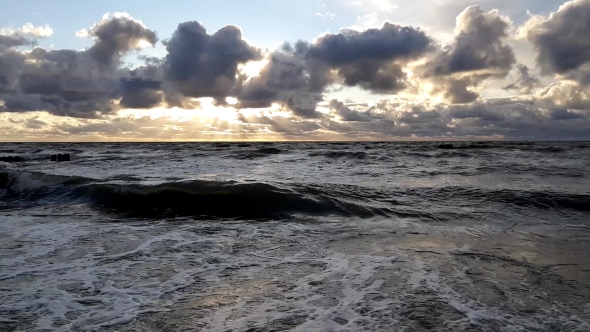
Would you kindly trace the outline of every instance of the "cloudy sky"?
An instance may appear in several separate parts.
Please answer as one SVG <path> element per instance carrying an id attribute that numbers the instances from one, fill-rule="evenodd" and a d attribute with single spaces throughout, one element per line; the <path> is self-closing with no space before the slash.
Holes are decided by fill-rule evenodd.
<path id="1" fill-rule="evenodd" d="M 590 0 L 410 0 L 231 0 L 205 1 L 173 0 L 163 1 L 145 0 L 85 2 L 70 0 L 0 0 L 3 10 L 0 19 L 0 141 L 319 140 L 404 140 L 447 139 L 565 140 L 590 139 Z"/>

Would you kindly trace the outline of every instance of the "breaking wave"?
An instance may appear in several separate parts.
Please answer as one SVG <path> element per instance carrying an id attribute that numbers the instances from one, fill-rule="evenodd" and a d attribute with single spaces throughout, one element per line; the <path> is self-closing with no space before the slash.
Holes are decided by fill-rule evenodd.
<path id="1" fill-rule="evenodd" d="M 296 215 L 335 215 L 361 218 L 388 217 L 414 218 L 429 222 L 444 222 L 465 219 L 472 219 L 471 208 L 490 206 L 500 214 L 509 209 L 522 209 L 576 211 L 586 213 L 590 210 L 590 195 L 548 191 L 492 190 L 457 186 L 405 189 L 368 188 L 354 185 L 276 183 L 192 180 L 194 181 L 170 182 L 152 185 L 112 183 L 121 179 L 98 180 L 84 177 L 62 176 L 13 170 L 0 171 L 0 208 L 7 209 L 39 203 L 48 204 L 86 204 L 104 211 L 131 217 L 161 218 L 187 216 L 199 219 L 235 219 L 242 218 L 255 219 L 284 218 Z M 134 178 L 133 183 L 141 179 Z M 428 213 L 423 209 L 429 207 Z"/>
<path id="2" fill-rule="evenodd" d="M 0 207 L 5 208 L 17 207 L 22 204 L 28 205 L 32 202 L 41 200 L 57 204 L 86 203 L 109 212 L 124 214 L 133 217 L 168 217 L 185 216 L 228 219 L 237 218 L 264 218 L 285 217 L 291 214 L 326 215 L 335 215 L 369 217 L 377 213 L 369 209 L 341 201 L 307 190 L 305 186 L 292 186 L 262 183 L 249 183 L 206 181 L 192 181 L 164 183 L 156 185 L 120 184 L 80 177 L 69 177 L 37 173 L 13 171 L 0 173 Z"/>

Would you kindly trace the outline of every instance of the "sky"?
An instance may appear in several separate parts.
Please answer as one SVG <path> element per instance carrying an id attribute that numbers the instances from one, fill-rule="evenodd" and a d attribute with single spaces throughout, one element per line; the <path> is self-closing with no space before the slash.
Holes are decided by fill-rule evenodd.
<path id="1" fill-rule="evenodd" d="M 105 1 L 44 0 L 0 1 L 0 141 L 110 141 L 383 140 L 590 140 L 590 33 L 590 0 L 478 0 L 281 0 L 155 1 L 151 0 Z"/>

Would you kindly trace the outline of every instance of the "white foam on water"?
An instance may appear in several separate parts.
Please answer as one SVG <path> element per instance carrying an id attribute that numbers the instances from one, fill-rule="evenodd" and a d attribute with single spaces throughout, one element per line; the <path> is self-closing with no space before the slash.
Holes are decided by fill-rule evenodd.
<path id="1" fill-rule="evenodd" d="M 122 225 L 92 224 L 79 220 L 72 222 L 58 222 L 52 223 L 34 218 L 0 218 L 2 242 L 25 243 L 22 250 L 17 249 L 11 252 L 2 252 L 0 259 L 0 281 L 10 285 L 10 293 L 3 296 L 0 310 L 9 311 L 27 312 L 31 315 L 39 317 L 36 324 L 38 328 L 60 331 L 66 331 L 73 327 L 95 329 L 105 324 L 116 325 L 130 321 L 143 311 L 142 307 L 158 301 L 162 296 L 190 283 L 189 278 L 199 270 L 181 270 L 171 278 L 163 282 L 143 282 L 134 284 L 119 274 L 134 264 L 127 258 L 137 255 L 145 261 L 150 261 L 150 245 L 162 241 L 178 241 L 187 239 L 187 235 L 174 232 L 153 236 L 148 234 L 145 241 L 140 241 L 133 249 L 105 256 L 105 250 L 100 243 L 84 244 L 101 234 L 113 234 L 129 232 L 149 232 L 151 227 L 131 227 Z M 54 325 L 54 319 L 66 319 L 66 312 L 83 312 L 78 317 L 66 325 L 58 328 Z M 48 216 L 43 219 L 52 219 L 58 221 L 55 217 Z M 81 303 L 93 302 L 90 306 Z"/>
<path id="2" fill-rule="evenodd" d="M 349 256 L 343 254 L 335 253 L 322 259 L 316 261 L 327 266 L 320 272 L 301 278 L 295 283 L 296 287 L 290 292 L 285 295 L 286 299 L 278 300 L 268 300 L 254 308 L 245 308 L 247 303 L 243 302 L 217 311 L 208 320 L 208 326 L 202 331 L 220 332 L 229 330 L 243 331 L 249 328 L 266 326 L 270 323 L 300 315 L 307 317 L 303 323 L 293 328 L 292 331 L 349 331 L 359 326 L 355 324 L 360 316 L 356 310 L 364 304 L 367 295 L 374 294 L 381 294 L 378 290 L 383 280 L 371 280 L 377 270 L 386 267 L 391 267 L 394 263 L 393 257 L 379 257 L 367 255 Z M 318 293 L 310 283 L 321 281 L 325 286 L 336 285 L 335 289 L 341 292 L 336 303 L 326 307 L 316 304 L 326 296 Z M 241 312 L 248 313 L 237 319 L 231 318 L 235 312 Z M 291 308 L 291 310 L 276 310 L 285 307 Z M 298 262 L 295 260 L 287 260 L 283 262 Z"/>
<path id="3" fill-rule="evenodd" d="M 70 214 L 58 215 L 53 213 L 45 216 L 0 216 L 0 240 L 4 245 L 0 250 L 0 288 L 10 288 L 10 292 L 0 293 L 0 313 L 20 312 L 35 318 L 33 327 L 55 331 L 121 329 L 146 313 L 164 313 L 170 310 L 181 310 L 186 302 L 208 312 L 201 320 L 202 330 L 211 332 L 242 331 L 252 328 L 284 324 L 293 331 L 401 331 L 410 324 L 402 311 L 409 298 L 422 289 L 462 314 L 461 318 L 444 322 L 447 328 L 458 331 L 492 322 L 506 331 L 542 330 L 544 322 L 554 324 L 569 332 L 587 331 L 589 326 L 585 318 L 566 315 L 558 310 L 527 317 L 463 297 L 453 289 L 453 282 L 468 282 L 459 276 L 444 274 L 414 251 L 388 246 L 389 254 L 372 242 L 362 250 L 341 252 L 328 248 L 325 242 L 339 234 L 359 234 L 359 229 L 349 224 L 271 223 L 259 224 L 242 222 L 215 224 L 178 219 L 165 222 L 97 223 L 99 216 Z M 393 228 L 385 223 L 369 227 L 376 235 L 381 235 L 378 226 L 388 231 Z M 1 322 L 14 323 L 16 318 L 6 314 Z M 404 224 L 401 229 L 406 230 L 411 226 Z"/>
<path id="4" fill-rule="evenodd" d="M 564 317 L 557 308 L 532 315 L 518 315 L 500 308 L 488 306 L 476 300 L 466 299 L 456 292 L 452 287 L 436 270 L 431 268 L 420 259 L 415 259 L 413 263 L 412 271 L 407 282 L 412 288 L 425 287 L 435 293 L 439 298 L 443 299 L 450 305 L 466 317 L 462 319 L 445 322 L 447 326 L 458 332 L 478 325 L 484 329 L 492 322 L 496 327 L 508 332 L 527 331 L 544 331 L 549 326 L 559 326 L 561 331 L 569 331 L 573 332 L 590 331 L 590 321 L 577 316 Z"/>

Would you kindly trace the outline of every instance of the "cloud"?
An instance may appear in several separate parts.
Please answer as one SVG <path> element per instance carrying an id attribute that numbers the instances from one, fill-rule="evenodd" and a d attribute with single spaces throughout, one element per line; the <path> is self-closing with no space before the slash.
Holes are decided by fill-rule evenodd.
<path id="1" fill-rule="evenodd" d="M 52 36 L 54 31 L 53 30 L 49 25 L 39 26 L 35 26 L 31 23 L 27 23 L 21 28 L 17 30 L 19 31 L 26 35 L 29 35 L 40 38 L 45 38 L 50 37 Z"/>
<path id="2" fill-rule="evenodd" d="M 442 86 L 444 93 L 445 100 L 452 104 L 464 104 L 476 101 L 479 97 L 479 94 L 469 89 L 469 88 L 473 83 L 471 76 L 459 79 L 451 79 L 444 81 Z"/>
<path id="3" fill-rule="evenodd" d="M 519 29 L 519 33 L 533 43 L 537 52 L 536 62 L 544 75 L 565 74 L 579 69 L 590 62 L 590 34 L 587 33 L 590 29 L 590 0 L 575 0 L 567 2 L 559 8 L 557 12 L 552 13 L 548 16 L 533 16 Z"/>
<path id="4" fill-rule="evenodd" d="M 243 108 L 269 107 L 272 103 L 278 103 L 290 109 L 298 116 L 308 118 L 321 118 L 321 114 L 315 110 L 317 102 L 324 100 L 321 95 L 330 85 L 339 84 L 351 87 L 358 87 L 376 93 L 396 93 L 406 88 L 407 77 L 401 66 L 406 62 L 418 58 L 430 50 L 432 41 L 422 30 L 385 23 L 382 28 L 363 31 L 345 30 L 337 34 L 325 34 L 312 43 L 300 41 L 293 45 L 287 44 L 269 55 L 267 65 L 261 70 L 260 75 L 239 85 L 237 92 L 239 102 L 238 107 Z"/>
<path id="5" fill-rule="evenodd" d="M 337 15 L 334 13 L 327 12 L 323 13 L 318 12 L 318 13 L 313 14 L 316 16 L 324 19 L 328 19 L 333 20 Z"/>
<path id="6" fill-rule="evenodd" d="M 120 83 L 121 93 L 121 99 L 119 105 L 124 108 L 139 109 L 149 109 L 158 106 L 162 103 L 163 97 L 161 90 L 162 82 L 133 78 L 131 79 L 121 79 Z"/>
<path id="7" fill-rule="evenodd" d="M 364 112 L 352 110 L 343 104 L 345 103 L 335 100 L 329 102 L 329 107 L 336 112 L 336 113 L 343 121 L 352 122 L 370 122 L 372 121 L 371 117 Z"/>
<path id="8" fill-rule="evenodd" d="M 79 31 L 75 34 L 80 37 L 88 37 L 94 39 L 94 44 L 87 52 L 101 65 L 107 67 L 118 66 L 122 56 L 132 50 L 138 50 L 144 47 L 146 43 L 154 46 L 158 40 L 157 33 L 149 29 L 141 22 L 134 19 L 126 13 L 120 13 L 110 14 L 108 13 L 104 15 L 102 20 L 90 28 Z"/>
<path id="9" fill-rule="evenodd" d="M 585 110 L 590 110 L 590 89 L 575 82 L 567 81 L 563 81 L 554 83 L 536 92 L 536 96 L 542 106 L 549 108 L 551 108 Z"/>
<path id="10" fill-rule="evenodd" d="M 454 38 L 452 44 L 443 48 L 439 54 L 422 69 L 422 76 L 433 81 L 449 103 L 466 103 L 475 101 L 480 95 L 471 89 L 479 85 L 482 81 L 491 78 L 502 78 L 507 76 L 516 61 L 515 53 L 510 46 L 503 43 L 508 36 L 511 25 L 509 18 L 503 16 L 496 10 L 486 12 L 478 6 L 469 6 L 457 17 Z"/>
<path id="11" fill-rule="evenodd" d="M 81 51 L 69 50 L 48 50 L 38 47 L 29 52 L 20 52 L 15 48 L 22 45 L 12 43 L 9 48 L 0 49 L 0 100 L 4 100 L 2 111 L 44 111 L 61 116 L 92 118 L 115 112 L 122 107 L 131 108 L 153 107 L 159 104 L 159 94 L 153 94 L 154 86 L 160 88 L 158 84 L 149 84 L 148 65 L 142 67 L 141 75 L 147 77 L 140 77 L 131 83 L 126 80 L 138 74 L 120 66 L 122 57 L 131 51 L 141 48 L 144 43 L 155 44 L 157 40 L 156 33 L 150 30 L 141 23 L 128 15 L 119 13 L 112 15 L 106 14 L 100 22 L 80 33 L 92 38 L 95 42 L 89 49 Z M 23 35 L 46 36 L 51 32 L 45 27 L 37 28 L 31 25 L 26 25 L 19 31 Z"/>
<path id="12" fill-rule="evenodd" d="M 268 62 L 262 69 L 259 75 L 248 81 L 240 82 L 236 91 L 239 102 L 235 107 L 240 108 L 266 108 L 274 104 L 279 104 L 289 109 L 298 116 L 309 118 L 318 118 L 322 115 L 316 111 L 317 102 L 323 100 L 321 93 L 326 86 L 333 81 L 333 78 L 325 65 L 314 60 L 305 59 L 310 45 L 300 41 L 293 47 L 287 43 L 281 50 L 274 51 L 269 55 Z"/>
<path id="13" fill-rule="evenodd" d="M 0 51 L 3 51 L 7 49 L 23 46 L 28 45 L 30 45 L 32 42 L 23 36 L 21 35 L 0 35 Z"/>
<path id="14" fill-rule="evenodd" d="M 518 77 L 516 81 L 510 84 L 503 87 L 504 90 L 515 90 L 523 94 L 530 94 L 533 88 L 540 86 L 541 84 L 540 80 L 534 76 L 529 73 L 529 69 L 526 65 L 519 64 L 517 67 L 518 73 Z"/>
<path id="15" fill-rule="evenodd" d="M 440 56 L 434 68 L 435 74 L 440 75 L 469 72 L 484 72 L 493 75 L 505 76 L 515 62 L 515 55 L 510 46 L 504 44 L 503 40 L 508 37 L 508 30 L 511 24 L 508 18 L 502 16 L 495 10 L 488 12 L 483 11 L 479 6 L 471 6 L 466 9 L 458 16 L 455 31 L 455 39 L 453 45 Z"/>
<path id="16" fill-rule="evenodd" d="M 53 29 L 47 25 L 45 26 L 40 26 L 36 27 L 30 23 L 26 23 L 23 27 L 15 29 L 5 28 L 0 30 L 0 53 L 7 51 L 7 50 L 23 46 L 34 45 L 36 44 L 36 38 L 43 38 L 53 36 Z"/>
<path id="17" fill-rule="evenodd" d="M 206 97 L 213 97 L 220 103 L 224 103 L 226 97 L 233 96 L 237 81 L 238 65 L 252 61 L 262 59 L 261 51 L 255 47 L 250 45 L 243 39 L 241 30 L 235 26 L 226 26 L 210 36 L 206 30 L 199 22 L 194 21 L 180 24 L 170 40 L 164 42 L 168 53 L 164 61 L 165 75 L 166 79 L 176 91 L 180 92 L 183 96 L 195 98 Z"/>
<path id="18" fill-rule="evenodd" d="M 430 50 L 433 41 L 421 30 L 389 23 L 385 23 L 381 29 L 369 29 L 361 32 L 354 30 L 345 30 L 338 34 L 327 34 L 319 38 L 309 49 L 306 57 L 324 63 L 330 68 L 336 70 L 346 86 L 358 86 L 364 89 L 376 92 L 396 92 L 405 88 L 405 76 L 400 63 L 418 58 Z"/>
<path id="19" fill-rule="evenodd" d="M 313 40 L 284 44 L 276 50 L 263 50 L 246 40 L 239 27 L 229 25 L 210 33 L 197 21 L 180 23 L 171 37 L 163 42 L 166 52 L 163 57 L 139 56 L 135 68 L 129 68 L 122 62 L 126 57 L 158 41 L 157 33 L 127 14 L 109 14 L 90 28 L 77 32 L 79 36 L 92 39 L 93 44 L 85 50 L 22 48 L 35 45 L 35 39 L 52 35 L 51 28 L 30 26 L 0 32 L 0 136 L 17 133 L 30 137 L 55 133 L 94 138 L 175 139 L 213 138 L 222 134 L 235 139 L 262 138 L 315 139 L 355 139 L 497 137 L 513 139 L 573 139 L 590 138 L 590 63 L 582 46 L 585 37 L 577 32 L 585 26 L 581 16 L 572 14 L 572 8 L 581 13 L 590 0 L 566 3 L 549 17 L 534 16 L 518 31 L 532 41 L 537 51 L 537 62 L 545 74 L 555 75 L 560 80 L 540 89 L 541 82 L 511 48 L 512 21 L 495 10 L 485 11 L 474 5 L 459 13 L 453 37 L 442 45 L 422 29 L 388 22 L 379 27 L 365 30 L 344 29 L 336 33 L 326 33 Z M 507 93 L 502 90 L 518 92 L 519 96 L 508 98 L 490 98 L 486 96 Z M 193 112 L 201 107 L 210 119 L 206 124 Z M 168 111 L 175 116 L 127 116 L 137 114 L 157 114 Z M 195 115 L 190 121 L 178 120 L 184 112 Z M 229 112 L 231 117 L 215 116 L 216 112 Z M 562 49 L 548 50 L 550 44 Z M 369 102 L 358 98 L 377 99 Z"/>
<path id="20" fill-rule="evenodd" d="M 19 28 L 14 29 L 10 28 L 6 28 L 0 29 L 0 35 L 14 35 L 30 37 L 45 38 L 53 36 L 53 29 L 49 25 L 39 26 L 35 26 L 31 23 L 27 23 Z"/>

